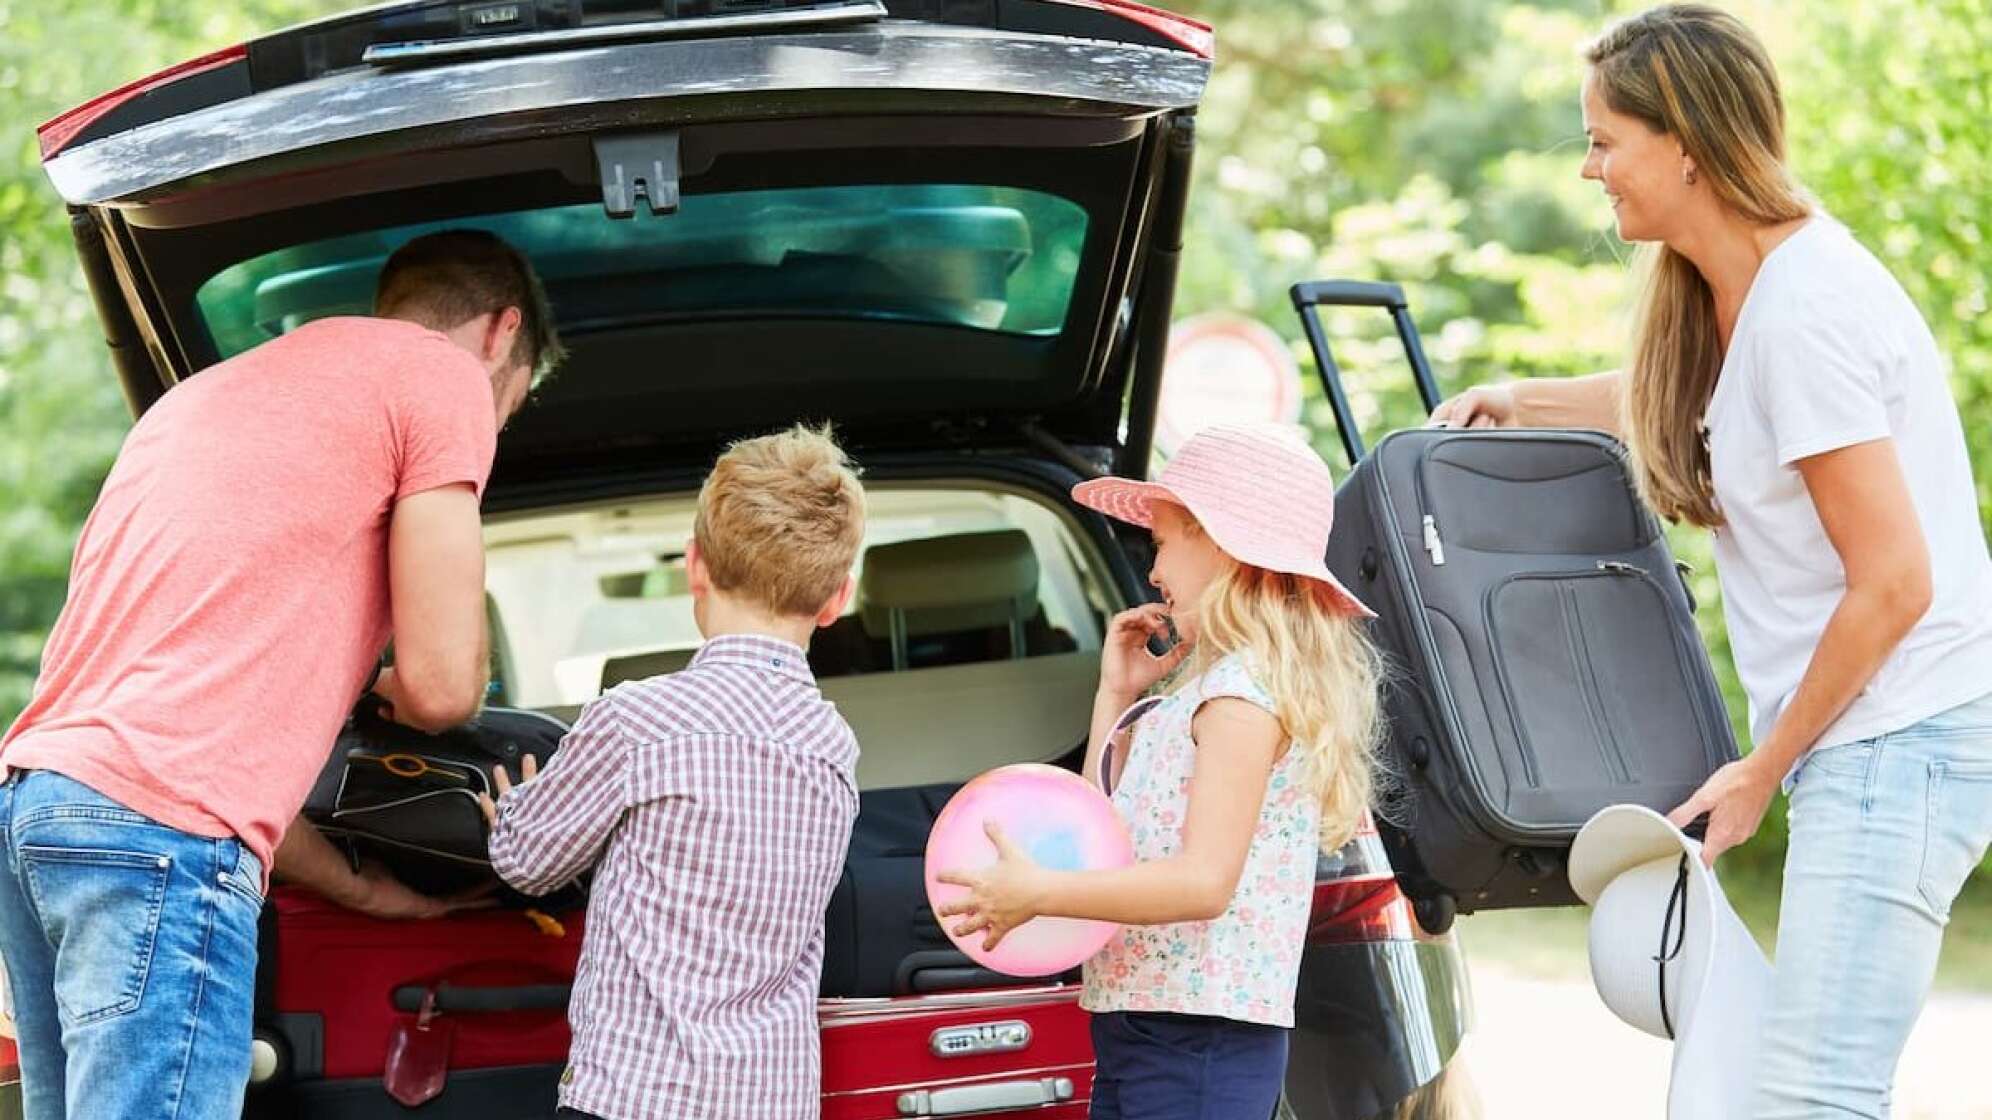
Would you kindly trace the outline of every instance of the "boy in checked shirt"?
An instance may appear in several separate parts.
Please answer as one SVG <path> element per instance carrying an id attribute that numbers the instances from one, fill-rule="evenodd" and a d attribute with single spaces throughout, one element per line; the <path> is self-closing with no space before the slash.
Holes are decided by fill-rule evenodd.
<path id="1" fill-rule="evenodd" d="M 559 1091 L 560 1117 L 607 1120 L 816 1119 L 820 1106 L 820 1053 L 816 1011 L 827 902 L 839 878 L 858 804 L 854 771 L 858 747 L 851 729 L 819 692 L 804 653 L 813 631 L 838 619 L 853 592 L 852 567 L 864 533 L 864 496 L 855 471 L 827 432 L 798 428 L 732 445 L 704 482 L 686 565 L 703 645 L 686 670 L 618 686 L 585 708 L 547 769 L 512 789 L 500 770 L 490 845 L 492 864 L 508 885 L 528 894 L 547 893 L 597 864 L 569 1013 L 574 1039 Z"/>

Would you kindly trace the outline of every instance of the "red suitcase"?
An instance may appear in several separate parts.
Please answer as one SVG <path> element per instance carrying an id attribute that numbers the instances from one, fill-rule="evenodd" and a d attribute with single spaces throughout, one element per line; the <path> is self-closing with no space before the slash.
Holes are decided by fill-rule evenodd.
<path id="1" fill-rule="evenodd" d="M 1087 1113 L 1094 1065 L 1086 1015 L 1077 1005 L 1077 985 L 1021 989 L 987 989 L 885 999 L 822 1000 L 818 1008 L 822 1031 L 823 1089 L 822 1120 L 901 1120 L 906 1117 L 972 1114 L 984 1117 L 1030 1117 L 1034 1120 L 1081 1120 Z"/>
<path id="2" fill-rule="evenodd" d="M 372 919 L 326 902 L 310 892 L 277 887 L 267 912 L 258 1036 L 267 1046 L 249 1102 L 250 1116 L 375 1115 L 367 1103 L 377 1100 L 383 1115 L 399 1109 L 382 1081 L 397 1034 L 413 1039 L 425 1004 L 432 1009 L 428 1027 L 410 1047 L 399 1081 L 427 1070 L 447 1080 L 423 1115 L 546 1116 L 570 1040 L 564 1009 L 582 942 L 582 912 L 563 914 L 550 924 L 516 909 L 464 912 L 433 921 L 391 922 Z"/>

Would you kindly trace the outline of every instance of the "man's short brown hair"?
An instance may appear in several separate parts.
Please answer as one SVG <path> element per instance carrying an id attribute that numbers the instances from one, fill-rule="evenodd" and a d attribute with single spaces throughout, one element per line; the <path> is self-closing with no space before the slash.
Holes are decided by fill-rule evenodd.
<path id="1" fill-rule="evenodd" d="M 798 425 L 786 431 L 734 443 L 721 455 L 700 491 L 694 536 L 717 589 L 739 595 L 776 614 L 792 617 L 814 616 L 833 598 L 851 572 L 865 532 L 865 498 L 856 468 L 833 439 L 830 429 Z"/>
<path id="2" fill-rule="evenodd" d="M 523 365 L 538 376 L 549 372 L 566 357 L 541 282 L 524 255 L 496 234 L 472 228 L 435 232 L 408 241 L 391 255 L 380 272 L 374 304 L 375 315 L 412 321 L 446 332 L 476 317 L 517 306 L 523 319 L 511 353 L 513 367 Z"/>

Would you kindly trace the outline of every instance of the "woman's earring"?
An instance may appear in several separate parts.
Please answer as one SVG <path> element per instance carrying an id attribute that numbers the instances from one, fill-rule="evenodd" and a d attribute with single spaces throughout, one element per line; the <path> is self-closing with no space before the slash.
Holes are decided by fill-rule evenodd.
<path id="1" fill-rule="evenodd" d="M 1697 175 L 1695 170 L 1691 165 L 1684 168 L 1683 176 L 1683 180 L 1686 185 L 1693 186 L 1697 180 Z"/>

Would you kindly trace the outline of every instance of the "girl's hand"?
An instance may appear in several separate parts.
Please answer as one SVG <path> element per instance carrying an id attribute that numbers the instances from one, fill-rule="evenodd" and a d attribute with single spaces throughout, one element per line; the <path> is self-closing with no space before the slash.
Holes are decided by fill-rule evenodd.
<path id="1" fill-rule="evenodd" d="M 1130 699 L 1145 692 L 1178 667 L 1190 652 L 1190 642 L 1180 642 L 1160 657 L 1148 652 L 1147 643 L 1153 637 L 1167 638 L 1170 632 L 1167 606 L 1159 603 L 1148 603 L 1116 614 L 1110 621 L 1103 642 L 1100 690 L 1124 699 Z"/>
<path id="2" fill-rule="evenodd" d="M 952 927 L 954 935 L 964 938 L 978 931 L 985 931 L 983 950 L 993 950 L 1010 931 L 1039 915 L 1043 870 L 1009 840 L 996 821 L 987 821 L 984 829 L 999 854 L 997 863 L 980 871 L 947 871 L 936 876 L 938 882 L 968 888 L 968 895 L 937 910 L 937 918 L 965 917 Z"/>

